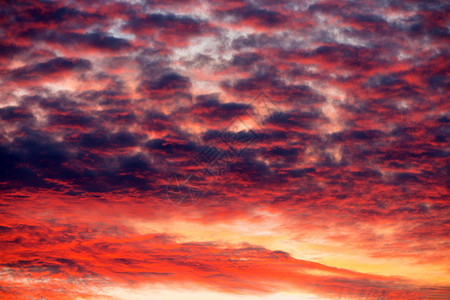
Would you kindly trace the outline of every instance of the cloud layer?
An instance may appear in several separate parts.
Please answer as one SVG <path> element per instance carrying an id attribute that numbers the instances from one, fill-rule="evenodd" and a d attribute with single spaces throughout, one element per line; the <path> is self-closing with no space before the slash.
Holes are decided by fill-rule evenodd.
<path id="1" fill-rule="evenodd" d="M 228 295 L 265 295 L 286 291 L 327 298 L 442 299 L 449 296 L 449 180 L 449 39 L 448 4 L 444 1 L 285 1 L 101 1 L 93 4 L 86 1 L 26 1 L 0 4 L 0 217 L 0 296 L 13 299 L 122 298 L 106 293 L 111 286 L 137 289 L 148 284 L 194 290 L 198 287 Z"/>

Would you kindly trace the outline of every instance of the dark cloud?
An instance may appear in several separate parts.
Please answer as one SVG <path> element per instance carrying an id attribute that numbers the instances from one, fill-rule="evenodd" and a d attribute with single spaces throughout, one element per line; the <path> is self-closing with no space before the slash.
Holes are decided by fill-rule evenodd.
<path id="1" fill-rule="evenodd" d="M 448 111 L 448 4 L 443 1 L 392 1 L 338 2 L 329 0 L 312 3 L 264 0 L 246 1 L 85 1 L 68 2 L 31 0 L 0 3 L 0 121 L 0 238 L 3 253 L 0 298 L 31 299 L 90 298 L 89 291 L 80 288 L 80 281 L 94 288 L 110 285 L 135 288 L 147 283 L 205 287 L 230 294 L 273 293 L 302 290 L 323 298 L 447 298 L 448 287 L 423 284 L 448 278 L 448 237 L 449 116 Z M 169 191 L 202 194 L 194 209 L 172 206 Z M 308 255 L 317 261 L 299 260 L 299 252 L 287 253 L 301 243 L 315 242 Z M 346 266 L 386 275 L 381 266 L 389 260 L 391 278 L 346 270 Z M 242 240 L 242 245 L 230 245 L 228 239 L 256 236 L 263 245 L 257 246 Z M 211 229 L 213 240 L 198 243 L 197 227 Z M 318 264 L 338 255 L 342 260 L 338 269 Z M 283 247 L 280 251 L 266 249 L 267 244 Z M 172 233 L 143 234 L 150 229 Z M 218 155 L 224 162 L 216 168 Z M 399 277 L 415 279 L 412 283 Z"/>
<path id="2" fill-rule="evenodd" d="M 201 149 L 195 143 L 184 140 L 170 142 L 170 138 L 168 137 L 165 139 L 155 139 L 151 140 L 146 143 L 146 147 L 153 153 L 157 153 L 166 157 L 171 156 L 183 156 L 187 158 L 194 155 L 196 150 Z"/>
<path id="3" fill-rule="evenodd" d="M 88 70 L 91 68 L 91 63 L 89 60 L 78 58 L 70 58 L 58 57 L 53 59 L 52 59 L 45 62 L 34 64 L 12 70 L 9 75 L 10 80 L 17 81 L 23 81 L 42 80 L 43 78 L 55 76 L 64 76 L 66 72 L 71 71 L 78 71 L 80 72 Z"/>
<path id="4" fill-rule="evenodd" d="M 50 2 L 34 3 L 32 0 L 27 2 L 16 3 L 10 6 L 12 15 L 15 17 L 10 20 L 13 32 L 23 32 L 30 29 L 35 32 L 39 32 L 39 29 L 47 29 L 62 28 L 76 30 L 94 24 L 94 22 L 101 22 L 103 17 L 99 14 L 86 12 L 78 9 L 73 6 L 65 6 L 55 2 Z"/>
<path id="5" fill-rule="evenodd" d="M 131 48 L 131 43 L 127 40 L 122 38 L 118 38 L 99 32 L 83 34 L 71 32 L 65 33 L 52 32 L 44 39 L 50 43 L 57 43 L 65 47 L 72 47 L 77 50 L 82 50 L 84 51 L 92 49 L 102 50 L 117 51 L 129 49 Z"/>
<path id="6" fill-rule="evenodd" d="M 252 66 L 257 62 L 262 59 L 262 57 L 256 53 L 250 53 L 252 52 L 248 53 L 245 53 L 233 56 L 233 58 L 231 62 L 231 65 L 237 67 L 244 68 L 244 69 Z"/>
<path id="7" fill-rule="evenodd" d="M 275 11 L 268 10 L 254 6 L 250 5 L 246 5 L 242 7 L 238 7 L 226 10 L 218 10 L 215 12 L 217 17 L 222 18 L 226 20 L 231 19 L 233 23 L 248 23 L 253 25 L 258 26 L 270 27 L 283 25 L 286 21 L 287 17 L 282 14 Z"/>
<path id="8" fill-rule="evenodd" d="M 181 29 L 185 28 L 190 31 L 187 32 L 200 33 L 201 29 L 201 23 L 197 20 L 188 16 L 178 16 L 174 14 L 151 14 L 141 19 L 131 19 L 126 26 L 133 30 L 138 32 L 142 30 L 145 30 L 150 27 L 157 27 L 171 29 Z"/>
<path id="9" fill-rule="evenodd" d="M 21 107 L 15 106 L 7 106 L 9 107 L 4 107 L 0 109 L 0 118 L 5 121 L 8 122 L 25 122 L 29 120 L 33 120 L 34 118 L 33 114 L 28 110 Z"/>
<path id="10" fill-rule="evenodd" d="M 179 15 L 171 13 L 154 13 L 143 16 L 145 17 L 131 17 L 123 28 L 130 32 L 138 34 L 145 38 L 153 37 L 157 39 L 161 42 L 170 45 L 183 45 L 187 44 L 190 38 L 210 34 L 215 34 L 216 31 L 208 21 L 186 15 Z"/>
<path id="11" fill-rule="evenodd" d="M 80 140 L 80 146 L 86 148 L 101 148 L 106 150 L 111 149 L 115 149 L 125 147 L 132 147 L 138 145 L 138 137 L 128 132 L 119 132 L 111 134 L 103 131 L 96 131 L 98 132 L 93 132 L 83 135 Z"/>
<path id="12" fill-rule="evenodd" d="M 102 119 L 108 122 L 115 123 L 113 124 L 118 124 L 129 125 L 138 121 L 138 117 L 137 117 L 136 113 L 133 112 L 126 109 L 115 108 L 113 109 L 106 109 L 102 111 Z"/>
<path id="13" fill-rule="evenodd" d="M 172 128 L 173 124 L 170 121 L 170 117 L 162 113 L 154 111 L 148 111 L 145 117 L 144 124 L 148 130 L 161 131 L 166 131 Z"/>
<path id="14" fill-rule="evenodd" d="M 85 114 L 80 111 L 76 112 L 72 112 L 64 114 L 54 114 L 49 117 L 49 126 L 75 127 L 85 128 L 92 127 L 95 123 L 94 119 L 90 116 Z"/>
<path id="15" fill-rule="evenodd" d="M 22 52 L 26 50 L 26 48 L 25 47 L 21 47 L 14 44 L 9 44 L 2 42 L 0 42 L 0 58 L 5 59 L 9 59 L 13 57 L 13 56 Z"/>
<path id="16" fill-rule="evenodd" d="M 181 96 L 185 97 L 190 95 L 191 82 L 189 77 L 183 76 L 176 73 L 170 73 L 161 76 L 155 80 L 148 79 L 143 81 L 138 88 L 139 92 L 155 100 L 162 100 L 167 99 L 174 96 Z"/>
<path id="17" fill-rule="evenodd" d="M 218 94 L 209 94 L 207 95 L 200 95 L 195 98 L 197 102 L 192 108 L 191 112 L 207 122 L 216 122 L 229 121 L 245 113 L 245 111 L 249 106 L 246 104 L 230 102 L 226 103 L 220 102 Z"/>

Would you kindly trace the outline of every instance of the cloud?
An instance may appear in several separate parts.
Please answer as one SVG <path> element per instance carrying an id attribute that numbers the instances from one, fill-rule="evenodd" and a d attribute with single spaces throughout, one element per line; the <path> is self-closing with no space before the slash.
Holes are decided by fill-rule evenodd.
<path id="1" fill-rule="evenodd" d="M 15 82 L 30 81 L 38 81 L 46 79 L 52 80 L 68 75 L 69 72 L 80 72 L 88 70 L 91 68 L 91 64 L 89 60 L 78 58 L 70 58 L 58 57 L 47 61 L 34 64 L 14 69 L 9 73 L 8 79 Z"/>
<path id="2" fill-rule="evenodd" d="M 218 10 L 215 12 L 216 16 L 227 21 L 231 23 L 237 24 L 241 24 L 258 28 L 258 27 L 269 28 L 276 26 L 278 27 L 283 26 L 286 21 L 286 17 L 281 13 L 274 11 L 268 10 L 251 5 L 245 5 L 241 5 L 243 6 L 222 10 Z"/>
<path id="3" fill-rule="evenodd" d="M 295 3 L 287 1 L 160 1 L 126 2 L 105 0 L 100 2 L 24 1 L 0 5 L 1 42 L 0 47 L 0 237 L 2 246 L 0 279 L 4 298 L 94 298 L 111 287 L 135 290 L 152 283 L 171 289 L 193 285 L 232 296 L 306 292 L 320 298 L 444 298 L 448 296 L 448 173 L 448 137 L 450 133 L 448 106 L 448 5 L 442 1 L 400 1 L 349 3 L 325 0 L 312 3 Z M 172 205 L 170 192 L 199 191 L 200 197 L 192 206 Z"/>
<path id="4" fill-rule="evenodd" d="M 152 37 L 166 44 L 174 46 L 183 46 L 187 45 L 192 37 L 214 34 L 215 30 L 208 22 L 209 21 L 186 15 L 181 15 L 170 13 L 153 13 L 140 17 L 131 17 L 123 29 L 143 37 Z"/>
<path id="5" fill-rule="evenodd" d="M 4 254 L 9 256 L 9 263 L 4 266 L 4 271 L 20 278 L 25 275 L 13 270 L 19 268 L 29 274 L 33 279 L 43 278 L 52 279 L 69 279 L 61 286 L 62 292 L 69 292 L 69 295 L 86 292 L 88 288 L 84 286 L 76 291 L 70 279 L 85 276 L 86 283 L 94 279 L 105 283 L 111 280 L 119 284 L 133 285 L 136 281 L 150 283 L 156 280 L 169 286 L 181 281 L 187 281 L 194 285 L 207 284 L 215 290 L 228 293 L 259 292 L 271 292 L 282 286 L 318 292 L 325 297 L 346 293 L 354 297 L 393 296 L 419 298 L 427 292 L 423 287 L 415 286 L 402 279 L 365 274 L 343 269 L 333 268 L 316 263 L 292 258 L 288 253 L 281 251 L 272 251 L 259 246 L 248 245 L 234 248 L 208 243 L 175 243 L 174 237 L 164 234 L 147 235 L 138 237 L 129 232 L 125 228 L 102 226 L 93 231 L 85 227 L 73 228 L 62 226 L 59 232 L 41 225 L 23 225 L 18 228 L 5 227 L 4 233 L 17 240 L 13 243 L 7 243 Z M 39 254 L 40 260 L 25 258 L 26 250 L 33 247 L 35 253 Z M 52 244 L 58 244 L 61 250 L 57 253 L 45 251 L 46 247 Z M 437 295 L 445 293 L 445 288 L 426 287 L 433 290 Z M 44 287 L 40 289 L 43 294 L 55 292 Z M 14 289 L 2 292 L 6 296 L 18 291 Z M 104 234 L 114 235 L 108 239 Z M 73 243 L 73 247 L 63 247 Z"/>
<path id="6" fill-rule="evenodd" d="M 145 95 L 149 96 L 153 99 L 163 100 L 174 96 L 188 97 L 190 96 L 189 92 L 191 85 L 189 77 L 183 76 L 176 73 L 170 73 L 161 76 L 156 80 L 144 80 L 138 88 L 138 91 Z"/>
<path id="7" fill-rule="evenodd" d="M 130 50 L 132 47 L 131 43 L 126 39 L 112 36 L 99 32 L 82 34 L 74 32 L 65 32 L 61 33 L 57 32 L 50 32 L 45 39 L 49 44 L 55 45 L 56 48 L 61 48 L 65 51 L 70 50 L 72 54 L 76 52 L 85 51 L 96 51 L 100 52 L 103 51 L 118 52 L 124 50 Z"/>

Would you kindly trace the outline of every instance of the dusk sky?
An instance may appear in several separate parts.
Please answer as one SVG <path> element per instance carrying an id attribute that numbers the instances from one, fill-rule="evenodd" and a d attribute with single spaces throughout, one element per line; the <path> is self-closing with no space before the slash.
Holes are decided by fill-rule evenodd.
<path id="1" fill-rule="evenodd" d="M 316 0 L 294 1 L 276 0 L 194 0 L 2 1 L 0 7 L 0 299 L 210 300 L 391 299 L 450 299 L 450 200 L 449 196 L 450 146 L 450 1 L 386 0 L 372 1 Z"/>

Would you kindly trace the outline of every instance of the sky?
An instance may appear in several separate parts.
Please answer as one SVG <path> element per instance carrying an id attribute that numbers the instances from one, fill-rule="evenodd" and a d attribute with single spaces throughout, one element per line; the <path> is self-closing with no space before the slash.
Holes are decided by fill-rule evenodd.
<path id="1" fill-rule="evenodd" d="M 301 1 L 269 0 L 148 0 L 52 1 L 0 1 L 0 299 L 206 300 L 393 299 L 450 299 L 449 137 L 450 7 L 449 1 L 385 0 L 376 1 L 310 0 Z"/>

